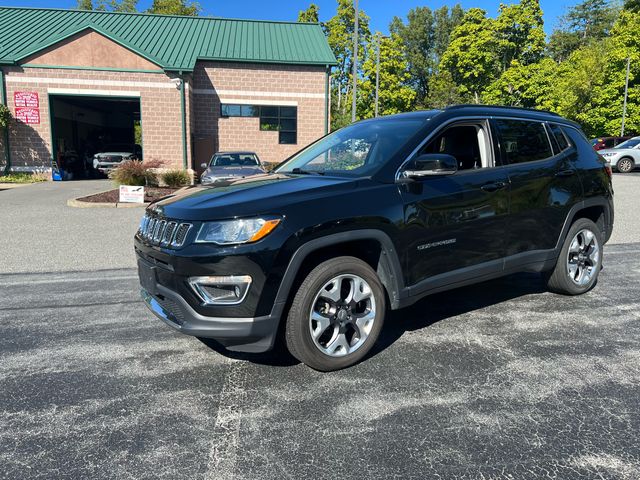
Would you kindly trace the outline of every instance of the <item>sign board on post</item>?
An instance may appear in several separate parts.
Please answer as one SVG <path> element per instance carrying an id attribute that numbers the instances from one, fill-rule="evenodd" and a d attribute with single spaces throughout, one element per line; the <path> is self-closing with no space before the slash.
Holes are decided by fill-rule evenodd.
<path id="1" fill-rule="evenodd" d="M 40 112 L 38 108 L 22 107 L 17 107 L 15 110 L 15 115 L 16 119 L 26 124 L 40 124 Z"/>
<path id="2" fill-rule="evenodd" d="M 39 108 L 39 97 L 37 92 L 20 92 L 18 91 L 14 93 L 14 103 L 16 108 L 21 107 Z"/>
<path id="3" fill-rule="evenodd" d="M 119 201 L 122 203 L 144 203 L 144 186 L 131 186 L 121 185 L 119 188 Z"/>

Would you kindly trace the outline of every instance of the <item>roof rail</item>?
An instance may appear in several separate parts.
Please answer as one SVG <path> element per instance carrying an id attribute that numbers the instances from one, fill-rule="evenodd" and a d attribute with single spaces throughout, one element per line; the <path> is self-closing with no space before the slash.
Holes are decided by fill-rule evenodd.
<path id="1" fill-rule="evenodd" d="M 445 110 L 457 109 L 464 108 L 475 107 L 484 108 L 497 109 L 516 110 L 523 111 L 536 112 L 548 114 L 556 116 L 560 116 L 559 114 L 551 111 L 521 107 L 511 106 L 490 105 L 478 104 L 458 104 L 445 107 Z"/>

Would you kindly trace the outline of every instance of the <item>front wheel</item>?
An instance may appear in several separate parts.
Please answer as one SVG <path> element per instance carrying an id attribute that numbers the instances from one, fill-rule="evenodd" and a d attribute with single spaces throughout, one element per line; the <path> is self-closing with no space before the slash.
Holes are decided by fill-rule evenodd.
<path id="1" fill-rule="evenodd" d="M 595 223 L 582 217 L 574 223 L 569 230 L 556 265 L 548 280 L 548 288 L 554 292 L 569 295 L 576 295 L 584 293 L 592 288 L 595 284 L 602 265 L 602 250 L 603 246 L 602 235 Z"/>
<path id="2" fill-rule="evenodd" d="M 627 173 L 631 172 L 634 168 L 635 167 L 634 162 L 631 158 L 628 157 L 624 157 L 618 161 L 616 165 L 616 169 L 621 173 Z"/>
<path id="3" fill-rule="evenodd" d="M 362 359 L 375 343 L 382 328 L 386 309 L 386 299 L 383 287 L 375 271 L 367 264 L 361 260 L 353 257 L 338 257 L 322 263 L 312 270 L 301 284 L 295 296 L 288 314 L 285 335 L 287 346 L 292 355 L 310 367 L 320 371 L 333 371 L 353 365 Z"/>

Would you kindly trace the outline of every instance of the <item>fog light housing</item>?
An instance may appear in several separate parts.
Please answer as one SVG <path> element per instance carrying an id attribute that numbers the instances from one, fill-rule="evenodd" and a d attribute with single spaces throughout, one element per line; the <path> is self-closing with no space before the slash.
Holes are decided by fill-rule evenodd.
<path id="1" fill-rule="evenodd" d="M 206 276 L 190 277 L 188 282 L 194 292 L 204 305 L 236 305 L 243 302 L 247 294 L 252 281 L 251 276 L 245 275 L 240 275 L 236 276 Z"/>

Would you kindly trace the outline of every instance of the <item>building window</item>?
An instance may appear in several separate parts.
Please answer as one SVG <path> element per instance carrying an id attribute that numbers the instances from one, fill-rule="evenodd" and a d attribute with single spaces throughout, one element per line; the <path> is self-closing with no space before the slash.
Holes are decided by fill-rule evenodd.
<path id="1" fill-rule="evenodd" d="M 260 130 L 265 131 L 279 131 L 279 144 L 297 144 L 297 107 L 293 106 L 261 106 L 230 104 L 221 104 L 221 117 L 259 117 Z"/>

